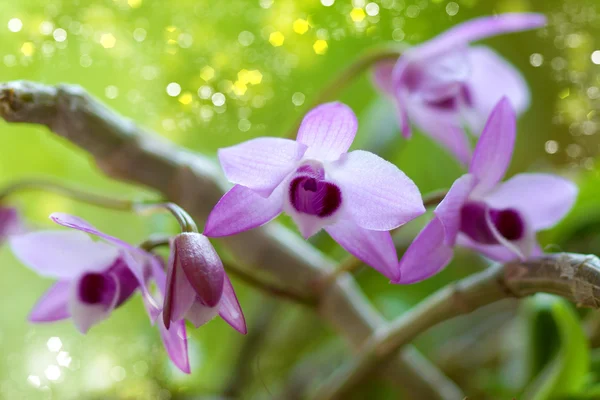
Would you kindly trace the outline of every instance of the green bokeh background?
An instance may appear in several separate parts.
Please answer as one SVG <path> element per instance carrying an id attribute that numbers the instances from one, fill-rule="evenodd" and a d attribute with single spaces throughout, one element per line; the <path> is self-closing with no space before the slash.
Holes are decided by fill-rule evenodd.
<path id="1" fill-rule="evenodd" d="M 133 120 L 190 149 L 214 156 L 216 149 L 258 136 L 284 136 L 319 90 L 363 51 L 379 44 L 415 45 L 462 21 L 478 16 L 511 11 L 545 12 L 550 22 L 548 28 L 489 39 L 485 41 L 524 73 L 532 92 L 532 105 L 519 121 L 519 134 L 510 174 L 523 171 L 553 171 L 577 180 L 583 189 L 576 211 L 557 228 L 540 236 L 550 249 L 595 252 L 600 240 L 600 216 L 597 211 L 598 179 L 595 157 L 600 149 L 596 129 L 600 132 L 600 67 L 591 61 L 592 52 L 599 49 L 600 4 L 595 0 L 455 0 L 377 0 L 379 13 L 354 22 L 352 8 L 364 8 L 368 2 L 339 0 L 329 7 L 316 0 L 232 0 L 226 1 L 190 0 L 19 0 L 0 3 L 0 75 L 2 80 L 26 79 L 47 83 L 74 82 Z M 221 395 L 236 372 L 238 355 L 244 339 L 219 319 L 191 333 L 192 376 L 184 376 L 168 364 L 156 330 L 150 326 L 139 298 L 133 299 L 84 337 L 68 322 L 34 326 L 25 321 L 29 310 L 50 283 L 16 262 L 5 245 L 0 251 L 0 399 L 74 399 L 101 398 L 161 399 Z M 290 372 L 313 362 L 317 371 L 330 372 L 344 358 L 346 349 L 330 329 L 301 307 L 285 303 L 278 305 L 262 351 L 247 367 L 252 376 L 242 398 L 270 398 L 280 390 Z M 399 138 L 390 105 L 375 92 L 367 75 L 351 84 L 340 97 L 359 115 L 360 131 L 354 147 L 374 148 L 403 169 L 419 186 L 422 192 L 447 187 L 462 173 L 461 167 L 427 138 L 417 133 L 409 143 Z M 0 185 L 41 174 L 73 182 L 100 193 L 132 197 L 146 196 L 152 192 L 107 179 L 98 171 L 87 154 L 41 127 L 0 124 Z M 154 232 L 176 232 L 168 216 L 142 217 L 94 208 L 51 194 L 27 193 L 9 198 L 37 226 L 53 229 L 47 217 L 54 210 L 80 215 L 105 231 L 137 244 Z M 406 287 L 389 285 L 382 277 L 365 270 L 357 274 L 359 282 L 377 307 L 391 319 L 436 288 L 474 270 L 483 261 L 462 251 L 447 271 L 426 282 Z M 234 281 L 250 328 L 271 301 L 243 282 Z M 418 339 L 419 347 L 434 360 L 439 360 L 438 348 L 453 337 L 456 326 L 449 323 Z M 519 391 L 492 369 L 476 384 L 492 398 L 508 398 Z M 260 71 L 261 81 L 236 94 L 232 88 L 241 70 Z M 397 398 L 384 383 L 378 381 L 361 389 L 378 398 Z M 319 235 L 314 241 L 340 260 L 344 254 L 328 239 Z M 294 31 L 294 20 L 309 20 L 310 27 L 303 35 Z M 225 105 L 216 107 L 205 94 L 224 93 Z M 165 88 L 173 81 L 182 87 L 179 96 L 169 96 Z M 313 46 L 318 39 L 327 42 L 326 54 L 316 54 Z M 285 37 L 282 46 L 273 46 L 269 39 L 274 31 Z M 17 33 L 8 29 L 9 19 L 19 18 L 23 25 Z M 56 29 L 65 29 L 68 38 L 62 42 L 55 41 Z M 425 217 L 405 228 L 408 236 L 425 221 Z M 58 380 L 48 379 L 59 367 Z"/>

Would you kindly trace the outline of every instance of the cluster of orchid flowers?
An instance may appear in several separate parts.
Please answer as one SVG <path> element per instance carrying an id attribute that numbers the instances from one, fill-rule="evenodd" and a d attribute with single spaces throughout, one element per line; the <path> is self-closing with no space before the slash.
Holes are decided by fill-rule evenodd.
<path id="1" fill-rule="evenodd" d="M 427 211 L 417 185 L 393 164 L 370 152 L 359 150 L 348 152 L 357 131 L 358 122 L 350 107 L 337 102 L 320 105 L 306 114 L 295 139 L 257 138 L 217 152 L 225 175 L 234 185 L 218 202 L 207 219 L 204 232 L 199 234 L 193 223 L 182 224 L 183 232 L 170 240 L 170 256 L 167 263 L 151 251 L 131 245 L 97 230 L 85 220 L 58 212 L 49 216 L 53 221 L 71 230 L 27 231 L 14 208 L 0 208 L 0 239 L 7 236 L 16 257 L 41 275 L 58 280 L 35 306 L 28 319 L 33 322 L 49 322 L 70 318 L 82 333 L 105 318 L 139 290 L 151 321 L 157 325 L 168 354 L 176 366 L 189 374 L 185 320 L 198 327 L 219 315 L 240 333 L 247 333 L 244 316 L 224 267 L 208 238 L 232 235 L 266 224 L 284 211 L 291 216 L 305 239 L 323 229 L 347 251 L 397 284 L 415 283 L 436 274 L 452 260 L 454 246 L 465 246 L 499 262 L 528 258 L 541 254 L 535 232 L 553 226 L 569 212 L 578 193 L 574 183 L 550 174 L 523 173 L 501 183 L 512 156 L 516 133 L 516 115 L 528 108 L 529 92 L 521 74 L 488 47 L 469 47 L 470 42 L 501 33 L 525 30 L 545 25 L 545 17 L 535 14 L 506 14 L 469 21 L 405 53 L 394 63 L 383 62 L 375 66 L 375 83 L 392 98 L 397 107 L 401 132 L 410 137 L 411 121 L 468 167 L 468 173 L 458 178 L 433 212 L 434 216 L 399 259 L 390 232 Z M 481 132 L 473 152 L 465 128 L 475 135 Z M 92 240 L 90 234 L 103 240 Z"/>

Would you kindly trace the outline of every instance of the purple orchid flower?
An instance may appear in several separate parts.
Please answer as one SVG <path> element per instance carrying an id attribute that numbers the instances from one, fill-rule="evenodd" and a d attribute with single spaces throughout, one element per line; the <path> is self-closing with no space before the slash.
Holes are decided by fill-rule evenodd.
<path id="1" fill-rule="evenodd" d="M 19 232 L 21 224 L 19 214 L 17 210 L 13 208 L 5 207 L 0 206 L 0 245 L 8 237 Z"/>
<path id="2" fill-rule="evenodd" d="M 507 262 L 518 258 L 522 259 L 541 254 L 541 250 L 536 240 L 536 232 L 553 226 L 567 214 L 574 204 L 578 191 L 576 185 L 565 179 L 550 174 L 528 173 L 519 174 L 500 184 L 511 160 L 516 134 L 516 115 L 508 99 L 504 97 L 492 112 L 475 149 L 469 172 L 456 180 L 443 200 L 434 211 L 434 217 L 411 244 L 399 263 L 400 279 L 395 283 L 414 283 L 434 275 L 449 263 L 453 255 L 453 247 L 457 245 L 473 249 L 496 261 Z"/>
<path id="3" fill-rule="evenodd" d="M 163 316 L 165 326 L 169 327 L 172 321 L 187 319 L 196 327 L 203 325 L 219 315 L 230 325 L 240 333 L 246 334 L 247 330 L 244 316 L 231 283 L 224 270 L 222 261 L 206 236 L 196 233 L 182 233 L 175 238 L 172 243 L 167 275 L 165 302 Z"/>
<path id="4" fill-rule="evenodd" d="M 396 251 L 389 231 L 421 215 L 425 211 L 419 190 L 407 176 L 395 166 L 374 154 L 358 150 L 347 153 L 357 131 L 357 118 L 349 107 L 340 103 L 328 103 L 315 108 L 306 115 L 300 127 L 296 141 L 282 138 L 258 138 L 219 151 L 219 160 L 228 179 L 236 185 L 224 195 L 209 215 L 204 234 L 210 237 L 233 235 L 267 223 L 284 211 L 292 217 L 304 238 L 308 238 L 323 228 L 346 250 L 391 279 L 398 279 Z"/>
<path id="5" fill-rule="evenodd" d="M 452 153 L 461 163 L 468 164 L 471 156 L 471 146 L 461 126 L 465 125 L 475 134 L 481 131 L 489 114 L 498 101 L 506 95 L 520 114 L 529 107 L 530 95 L 526 82 L 518 71 L 490 48 L 483 46 L 469 46 L 470 42 L 501 34 L 537 28 L 546 25 L 546 19 L 542 14 L 508 13 L 495 16 L 477 18 L 456 26 L 422 45 L 410 49 L 395 62 L 382 62 L 376 66 L 374 76 L 375 84 L 384 92 L 394 99 L 402 133 L 407 138 L 411 136 L 411 121 L 418 127 Z"/>
<path id="6" fill-rule="evenodd" d="M 184 372 L 190 373 L 185 324 L 182 319 L 168 329 L 164 325 L 160 316 L 159 299 L 154 298 L 148 291 L 148 284 L 151 279 L 155 280 L 160 291 L 164 293 L 166 277 L 158 259 L 152 255 L 119 239 L 103 233 L 81 218 L 61 213 L 54 213 L 49 217 L 58 224 L 75 230 L 73 231 L 40 231 L 11 236 L 10 243 L 14 254 L 26 265 L 42 276 L 53 278 L 59 280 L 41 297 L 28 317 L 32 323 L 51 322 L 71 318 L 79 331 L 85 333 L 94 325 L 109 317 L 113 310 L 121 305 L 132 296 L 137 289 L 141 290 L 146 308 L 152 323 L 158 319 L 161 338 L 173 363 Z M 87 233 L 101 238 L 105 241 L 94 241 Z"/>

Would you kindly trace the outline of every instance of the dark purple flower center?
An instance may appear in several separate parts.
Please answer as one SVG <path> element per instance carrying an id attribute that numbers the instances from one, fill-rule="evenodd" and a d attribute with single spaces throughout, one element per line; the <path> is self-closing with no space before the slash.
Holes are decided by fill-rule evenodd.
<path id="1" fill-rule="evenodd" d="M 298 212 L 316 216 L 323 218 L 330 216 L 341 207 L 342 199 L 341 189 L 336 185 L 324 179 L 324 171 L 320 168 L 314 168 L 310 165 L 302 165 L 296 172 L 301 174 L 293 178 L 290 183 L 289 191 L 290 201 L 295 210 Z"/>
<path id="2" fill-rule="evenodd" d="M 109 287 L 110 283 L 108 282 L 109 278 L 103 274 L 95 273 L 88 273 L 83 276 L 79 284 L 79 297 L 82 302 L 89 304 L 93 304 L 104 303 L 106 292 Z"/>
<path id="3" fill-rule="evenodd" d="M 138 287 L 139 283 L 123 259 L 120 256 L 105 272 L 99 273 L 88 273 L 83 276 L 79 282 L 78 291 L 79 299 L 83 302 L 89 304 L 102 304 L 109 306 L 113 301 L 117 288 L 115 285 L 115 278 L 118 282 L 119 288 L 119 295 L 115 307 L 117 307 L 124 303 L 135 291 Z"/>
<path id="4" fill-rule="evenodd" d="M 525 229 L 525 224 L 523 219 L 517 210 L 511 209 L 505 209 L 501 210 L 493 209 L 488 209 L 484 203 L 476 202 L 468 202 L 461 208 L 461 225 L 460 230 L 476 242 L 483 244 L 499 244 L 488 224 L 486 220 L 486 213 L 489 213 L 490 220 L 496 229 L 506 240 L 513 241 L 519 240 L 523 237 Z"/>

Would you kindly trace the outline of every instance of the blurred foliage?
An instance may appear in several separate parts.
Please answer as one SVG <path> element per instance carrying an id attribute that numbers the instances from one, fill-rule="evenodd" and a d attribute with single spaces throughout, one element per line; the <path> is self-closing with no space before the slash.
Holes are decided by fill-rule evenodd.
<path id="1" fill-rule="evenodd" d="M 372 3 L 360 0 L 232 0 L 219 2 L 204 0 L 19 0 L 0 3 L 0 70 L 3 80 L 27 79 L 50 83 L 75 82 L 130 118 L 193 150 L 214 155 L 215 149 L 257 136 L 284 136 L 322 87 L 362 51 L 380 43 L 417 44 L 462 21 L 478 16 L 510 11 L 539 11 L 549 16 L 549 28 L 498 37 L 485 41 L 523 72 L 532 90 L 532 107 L 519 121 L 519 136 L 510 174 L 525 171 L 554 171 L 577 179 L 583 191 L 574 213 L 558 227 L 540 236 L 547 249 L 595 253 L 600 243 L 600 217 L 597 206 L 600 174 L 594 157 L 600 148 L 600 72 L 589 56 L 599 45 L 598 0 L 377 0 Z M 0 284 L 0 397 L 8 399 L 179 399 L 222 394 L 238 369 L 238 357 L 245 340 L 219 320 L 191 333 L 192 376 L 183 376 L 168 364 L 156 330 L 150 326 L 138 298 L 128 303 L 84 337 L 78 334 L 70 323 L 32 326 L 25 321 L 28 311 L 49 284 L 17 263 L 6 248 L 0 250 L 3 275 Z M 508 324 L 501 331 L 513 339 L 495 367 L 465 371 L 478 379 L 470 385 L 474 398 L 512 398 L 521 390 L 508 371 L 515 361 L 514 341 L 527 341 L 532 363 L 529 379 L 539 384 L 535 400 L 561 394 L 600 399 L 597 377 L 586 381 L 589 357 L 578 321 L 570 306 L 557 299 L 538 301 L 527 302 L 521 315 L 532 328 L 530 336 L 513 336 L 518 324 Z M 275 313 L 257 357 L 244 361 L 251 377 L 243 398 L 271 398 L 286 385 L 305 385 L 317 375 L 327 376 L 347 354 L 338 338 L 310 312 L 283 302 Z M 354 147 L 374 148 L 403 169 L 425 192 L 449 186 L 462 172 L 460 166 L 425 136 L 417 134 L 409 143 L 400 139 L 389 105 L 377 95 L 366 76 L 351 85 L 341 96 L 358 113 L 361 127 Z M 95 191 L 122 196 L 146 196 L 148 191 L 105 179 L 81 150 L 39 127 L 1 125 L 0 184 L 41 173 L 81 184 Z M 101 210 L 49 194 L 29 193 L 11 199 L 36 226 L 51 227 L 46 217 L 55 210 L 82 215 L 101 229 L 137 244 L 153 232 L 173 232 L 175 228 L 168 217 L 142 218 Z M 467 252 L 458 252 L 452 266 L 428 281 L 404 287 L 391 285 L 369 269 L 358 272 L 358 281 L 379 310 L 392 319 L 436 289 L 486 265 L 483 260 Z M 250 326 L 259 318 L 265 298 L 236 280 L 235 285 Z M 418 346 L 435 361 L 436 350 L 453 335 L 453 324 L 445 324 L 418 339 Z M 397 398 L 394 391 L 377 380 L 359 391 L 377 398 Z M 319 246 L 341 260 L 343 253 L 328 237 L 316 237 Z M 403 235 L 415 234 L 427 216 L 403 228 Z M 600 376 L 599 355 L 592 353 L 592 377 Z"/>

